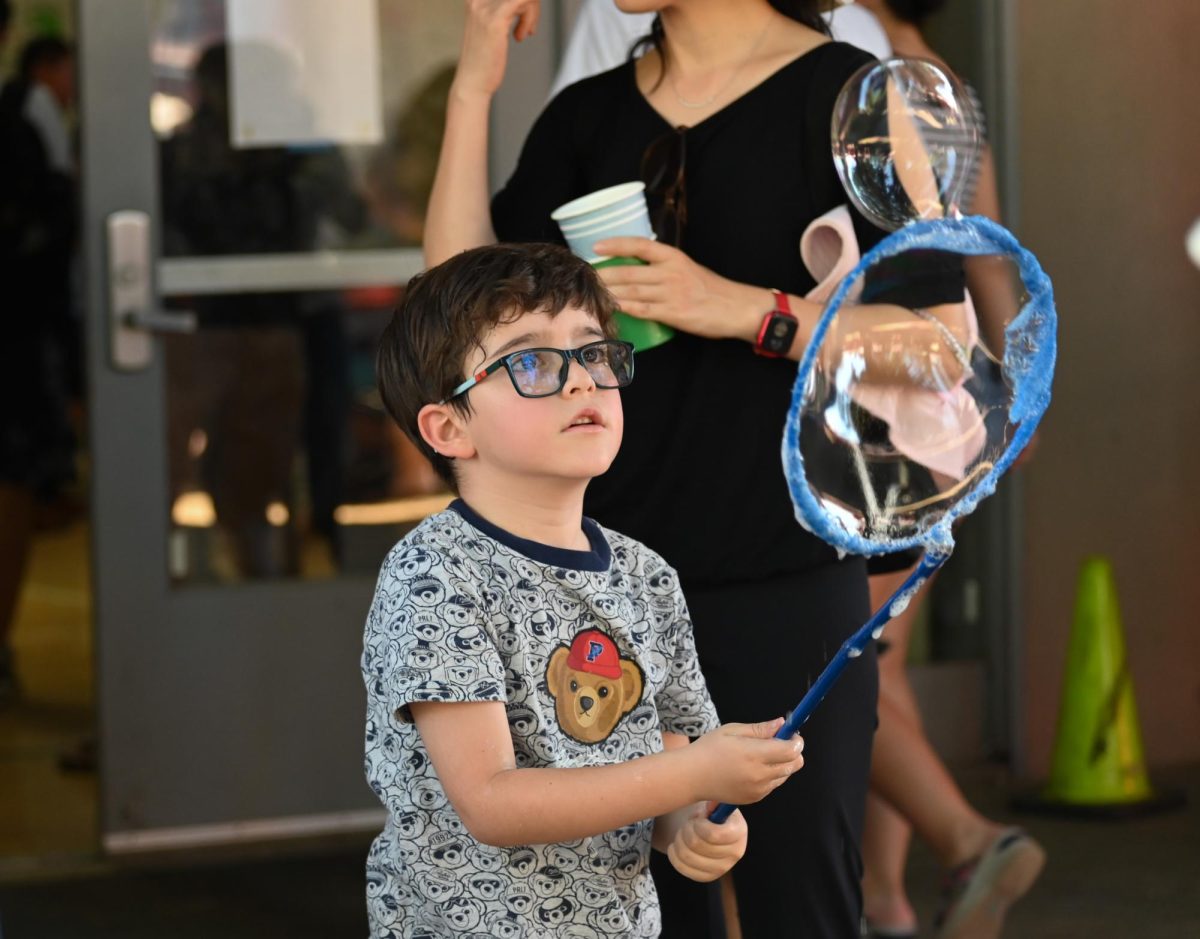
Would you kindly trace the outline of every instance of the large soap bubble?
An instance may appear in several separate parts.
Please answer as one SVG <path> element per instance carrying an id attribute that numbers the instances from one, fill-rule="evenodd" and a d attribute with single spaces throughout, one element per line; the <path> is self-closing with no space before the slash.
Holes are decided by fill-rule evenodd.
<path id="1" fill-rule="evenodd" d="M 879 227 L 893 231 L 913 220 L 957 217 L 982 147 L 980 116 L 958 79 L 932 61 L 913 58 L 892 58 L 865 66 L 848 79 L 836 101 L 832 121 L 832 151 L 843 186 L 856 207 Z"/>
<path id="2" fill-rule="evenodd" d="M 1033 260 L 1004 229 L 982 218 L 913 224 L 871 251 L 838 288 L 805 357 L 784 439 L 785 470 L 801 522 L 843 550 L 876 555 L 919 544 L 950 543 L 949 524 L 991 491 L 997 478 L 1027 440 L 1047 399 L 1055 351 L 1049 284 Z"/>

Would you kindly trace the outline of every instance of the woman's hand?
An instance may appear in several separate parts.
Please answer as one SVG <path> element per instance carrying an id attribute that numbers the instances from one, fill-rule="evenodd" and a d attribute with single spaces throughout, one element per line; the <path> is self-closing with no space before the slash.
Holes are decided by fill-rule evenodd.
<path id="1" fill-rule="evenodd" d="M 491 97 L 499 88 L 504 78 L 507 60 L 509 34 L 519 43 L 535 33 L 540 13 L 540 0 L 466 0 L 466 22 L 458 65 L 453 84 L 453 93 L 462 97 Z"/>
<path id="2" fill-rule="evenodd" d="M 722 277 L 695 262 L 679 249 L 641 237 L 614 237 L 595 244 L 596 253 L 613 257 L 636 257 L 647 264 L 616 266 L 600 269 L 599 273 L 617 300 L 622 311 L 633 316 L 657 321 L 683 331 L 708 338 L 753 339 L 765 311 L 771 308 L 773 300 L 769 289 L 742 284 Z"/>

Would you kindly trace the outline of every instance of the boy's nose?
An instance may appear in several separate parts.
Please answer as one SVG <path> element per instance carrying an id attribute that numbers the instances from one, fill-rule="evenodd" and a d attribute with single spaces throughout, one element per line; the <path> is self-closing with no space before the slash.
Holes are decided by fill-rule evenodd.
<path id="1" fill-rule="evenodd" d="M 569 364 L 567 380 L 564 385 L 564 393 L 569 395 L 579 391 L 595 391 L 595 380 L 577 360 L 572 359 Z"/>

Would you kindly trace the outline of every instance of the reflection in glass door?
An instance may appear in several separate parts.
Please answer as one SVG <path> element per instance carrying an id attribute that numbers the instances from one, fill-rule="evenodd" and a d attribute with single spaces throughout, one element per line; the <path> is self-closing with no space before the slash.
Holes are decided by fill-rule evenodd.
<path id="1" fill-rule="evenodd" d="M 303 17 L 289 4 L 216 0 L 162 0 L 152 5 L 149 50 L 154 81 L 149 113 L 158 149 L 162 261 L 159 281 L 168 309 L 194 316 L 195 330 L 168 336 L 164 345 L 170 515 L 168 566 L 173 584 L 373 573 L 383 552 L 409 527 L 448 501 L 428 464 L 385 417 L 374 390 L 373 346 L 398 297 L 397 286 L 419 268 L 424 214 L 435 168 L 462 13 L 461 7 L 389 0 L 308 6 Z"/>

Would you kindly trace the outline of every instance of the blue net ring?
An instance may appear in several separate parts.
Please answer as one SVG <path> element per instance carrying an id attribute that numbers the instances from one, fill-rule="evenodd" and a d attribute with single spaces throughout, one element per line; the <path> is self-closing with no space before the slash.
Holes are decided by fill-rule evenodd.
<path id="1" fill-rule="evenodd" d="M 995 484 L 1029 442 L 1048 404 L 1056 358 L 1056 315 L 1051 282 L 1032 253 L 1022 247 L 1012 233 L 987 217 L 972 217 L 913 222 L 886 237 L 863 256 L 855 268 L 844 278 L 826 305 L 799 364 L 783 435 L 782 456 L 785 476 L 798 522 L 842 552 L 863 555 L 877 555 L 917 547 L 948 553 L 953 545 L 951 526 L 995 490 Z M 830 517 L 808 484 L 799 439 L 806 390 L 823 340 L 852 286 L 869 267 L 885 259 L 915 249 L 933 249 L 965 255 L 1003 256 L 1014 262 L 1029 298 L 1005 331 L 1004 369 L 1013 383 L 1014 395 L 1007 415 L 1017 430 L 989 472 L 936 522 L 922 533 L 881 543 L 846 529 Z"/>

